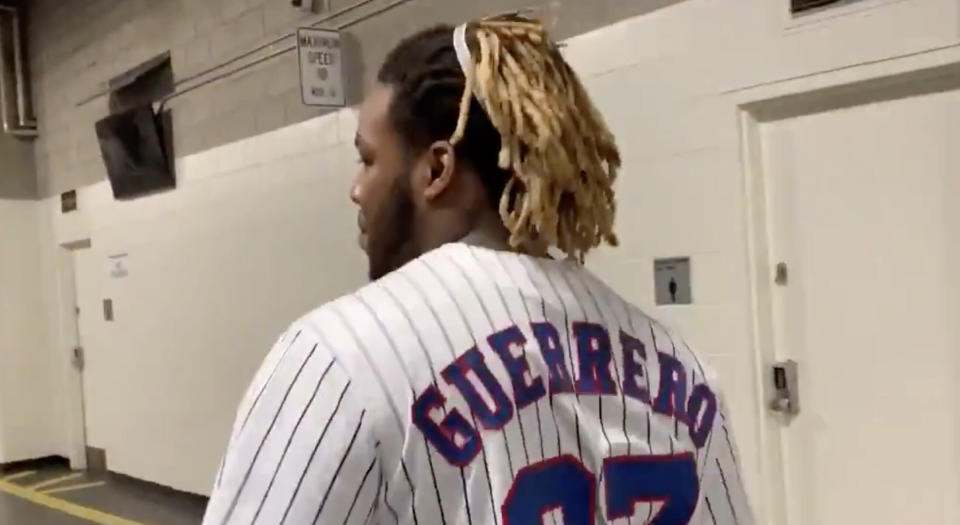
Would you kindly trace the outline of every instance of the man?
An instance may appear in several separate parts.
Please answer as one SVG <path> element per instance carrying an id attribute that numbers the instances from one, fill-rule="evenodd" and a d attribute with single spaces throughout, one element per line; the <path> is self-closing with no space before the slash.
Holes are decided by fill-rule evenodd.
<path id="1" fill-rule="evenodd" d="M 620 159 L 614 140 L 574 74 L 537 22 L 513 16 L 427 30 L 406 40 L 390 53 L 360 111 L 356 143 L 362 166 L 350 194 L 360 209 L 361 244 L 367 253 L 372 284 L 317 309 L 292 325 L 271 350 L 241 406 L 204 523 L 582 524 L 609 521 L 660 524 L 751 524 L 752 518 L 740 479 L 730 427 L 710 372 L 682 341 L 614 293 L 580 265 L 586 252 L 604 241 L 615 244 L 613 185 Z"/>

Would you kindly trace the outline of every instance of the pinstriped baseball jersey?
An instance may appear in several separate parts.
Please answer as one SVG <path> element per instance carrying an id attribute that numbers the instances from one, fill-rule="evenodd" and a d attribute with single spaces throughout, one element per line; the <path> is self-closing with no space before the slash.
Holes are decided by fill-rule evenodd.
<path id="1" fill-rule="evenodd" d="M 579 265 L 454 243 L 428 253 L 353 294 L 324 305 L 292 325 L 268 355 L 239 408 L 230 441 L 208 508 L 204 523 L 440 524 L 619 523 L 750 525 L 754 522 L 740 478 L 734 439 L 711 372 L 679 338 L 629 304 Z"/>

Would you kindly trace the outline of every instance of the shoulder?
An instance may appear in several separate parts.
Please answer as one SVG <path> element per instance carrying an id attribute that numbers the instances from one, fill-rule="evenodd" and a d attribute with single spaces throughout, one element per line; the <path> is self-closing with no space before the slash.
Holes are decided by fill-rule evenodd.
<path id="1" fill-rule="evenodd" d="M 385 335 L 405 331 L 409 326 L 409 317 L 424 313 L 441 297 L 454 297 L 476 291 L 477 286 L 471 278 L 491 265 L 491 261 L 484 259 L 487 254 L 462 244 L 455 243 L 445 245 L 421 255 L 395 271 L 350 293 L 333 300 L 306 314 L 297 322 L 321 330 L 364 329 L 363 337 L 353 339 L 365 340 L 376 334 Z M 388 339 L 381 339 L 379 343 L 388 344 Z"/>
<path id="2" fill-rule="evenodd" d="M 443 247 L 423 255 L 395 271 L 352 292 L 330 301 L 307 313 L 295 322 L 291 331 L 305 331 L 332 349 L 345 364 L 358 366 L 364 360 L 369 362 L 398 344 L 397 338 L 406 334 L 410 324 L 410 318 L 428 306 L 428 298 L 435 292 L 435 284 L 446 282 L 444 278 L 451 268 L 451 247 Z"/>
<path id="3" fill-rule="evenodd" d="M 399 402 L 410 396 L 409 392 L 434 380 L 429 375 L 441 357 L 457 349 L 471 318 L 482 314 L 480 304 L 496 300 L 496 288 L 510 285 L 504 275 L 505 260 L 488 251 L 454 242 L 426 253 L 386 276 L 325 304 L 306 314 L 293 324 L 291 332 L 301 332 L 329 350 L 354 379 L 370 385 L 370 392 L 383 391 Z M 386 398 L 378 394 L 368 401 L 383 404 Z M 397 405 L 396 410 L 405 413 L 409 411 Z"/>
<path id="4" fill-rule="evenodd" d="M 673 360 L 681 364 L 686 376 L 692 385 L 703 383 L 715 390 L 717 383 L 717 375 L 698 348 L 668 322 L 657 318 L 638 306 L 628 302 L 593 273 L 586 272 L 591 283 L 599 292 L 607 303 L 618 303 L 613 308 L 621 308 L 626 315 L 628 328 L 634 332 L 629 334 L 641 341 L 648 350 L 654 350 L 655 354 L 647 357 L 658 362 L 662 359 Z"/>
<path id="5" fill-rule="evenodd" d="M 450 313 L 435 299 L 446 290 L 456 294 L 463 280 L 456 277 L 460 271 L 470 271 L 468 267 L 457 266 L 453 259 L 460 258 L 460 264 L 468 264 L 463 248 L 448 245 L 423 255 L 396 271 L 353 292 L 332 300 L 309 312 L 293 323 L 288 332 L 299 333 L 330 353 L 349 376 L 353 383 L 361 386 L 361 400 L 374 417 L 390 425 L 405 425 L 409 410 L 403 406 L 417 386 L 430 379 L 423 375 L 429 371 L 428 357 L 418 350 L 433 335 L 431 330 L 440 324 L 433 321 Z"/>
<path id="6" fill-rule="evenodd" d="M 370 495 L 374 490 L 373 484 L 365 482 L 364 467 L 369 471 L 379 458 L 378 437 L 371 411 L 366 407 L 360 386 L 339 361 L 336 354 L 324 342 L 323 334 L 298 321 L 277 341 L 251 385 L 245 398 L 239 406 L 232 434 L 206 510 L 205 523 L 252 522 L 258 518 L 275 523 L 290 516 L 302 516 L 290 519 L 299 523 L 308 516 L 312 521 L 317 508 L 323 508 L 326 493 L 357 493 L 366 486 Z M 326 511 L 340 517 L 351 512 L 335 498 Z M 302 473 L 300 479 L 309 490 L 300 491 L 300 483 L 273 482 L 285 479 L 291 472 Z M 280 452 L 280 463 L 274 467 L 262 463 L 267 451 L 275 457 Z"/>

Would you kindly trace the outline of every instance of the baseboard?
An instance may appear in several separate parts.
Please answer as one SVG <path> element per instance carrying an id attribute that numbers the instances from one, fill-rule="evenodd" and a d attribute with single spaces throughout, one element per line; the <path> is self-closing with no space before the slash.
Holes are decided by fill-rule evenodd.
<path id="1" fill-rule="evenodd" d="M 95 447 L 87 446 L 86 449 L 87 471 L 97 473 L 105 473 L 108 471 L 107 466 L 106 452 L 104 449 Z"/>

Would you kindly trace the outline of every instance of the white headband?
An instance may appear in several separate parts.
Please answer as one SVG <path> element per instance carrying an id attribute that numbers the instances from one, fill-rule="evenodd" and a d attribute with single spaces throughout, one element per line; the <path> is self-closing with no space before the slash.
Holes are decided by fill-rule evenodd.
<path id="1" fill-rule="evenodd" d="M 466 38 L 466 34 L 467 24 L 461 24 L 455 28 L 453 35 L 453 42 L 457 57 L 465 76 L 472 67 L 472 59 L 469 47 Z"/>

